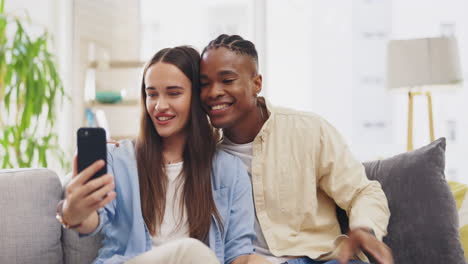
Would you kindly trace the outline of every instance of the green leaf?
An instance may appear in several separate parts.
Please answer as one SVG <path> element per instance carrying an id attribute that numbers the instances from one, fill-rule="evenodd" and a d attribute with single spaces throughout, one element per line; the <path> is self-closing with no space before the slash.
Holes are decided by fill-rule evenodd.
<path id="1" fill-rule="evenodd" d="M 21 119 L 21 125 L 20 127 L 22 131 L 24 131 L 30 126 L 31 122 L 31 117 L 33 113 L 33 105 L 28 103 L 29 104 L 25 104 L 23 112 Z M 26 96 L 28 95 L 27 93 Z"/>
<path id="2" fill-rule="evenodd" d="M 4 156 L 2 166 L 3 170 L 4 169 L 10 168 L 9 163 L 10 165 L 10 155 L 8 151 L 7 151 L 5 155 Z"/>
<path id="3" fill-rule="evenodd" d="M 11 90 L 7 92 L 4 99 L 5 106 L 7 110 L 7 113 L 9 113 L 10 101 L 11 94 Z"/>
<path id="4" fill-rule="evenodd" d="M 36 143 L 33 138 L 28 138 L 27 143 L 28 141 L 26 152 L 27 163 L 30 164 L 32 163 L 34 156 L 34 151 L 36 147 Z"/>
<path id="5" fill-rule="evenodd" d="M 46 152 L 45 154 L 46 150 L 43 145 L 38 148 L 39 156 L 39 162 L 43 167 L 47 167 Z"/>

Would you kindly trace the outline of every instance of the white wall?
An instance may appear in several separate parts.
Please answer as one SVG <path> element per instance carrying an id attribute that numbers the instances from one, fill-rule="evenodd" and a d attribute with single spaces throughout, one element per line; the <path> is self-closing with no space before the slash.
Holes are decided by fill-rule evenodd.
<path id="1" fill-rule="evenodd" d="M 265 88 L 271 101 L 276 104 L 317 113 L 323 116 L 335 125 L 349 141 L 352 128 L 352 103 L 351 99 L 352 87 L 352 78 L 351 73 L 352 63 L 351 42 L 352 6 L 350 1 L 339 1 L 335 0 L 325 1 L 315 0 L 289 1 L 273 0 L 267 2 L 267 27 L 266 36 L 267 54 L 260 54 L 267 57 L 268 62 L 266 79 L 268 84 Z"/>
<path id="2" fill-rule="evenodd" d="M 143 27 L 142 38 L 142 59 L 147 60 L 152 55 L 160 49 L 180 45 L 190 45 L 196 47 L 200 52 L 208 43 L 211 40 L 221 33 L 234 34 L 239 34 L 247 38 L 251 39 L 255 33 L 253 12 L 256 6 L 252 0 L 229 0 L 217 1 L 201 0 L 197 1 L 175 0 L 171 1 L 157 0 L 140 0 L 141 4 L 141 22 Z"/>

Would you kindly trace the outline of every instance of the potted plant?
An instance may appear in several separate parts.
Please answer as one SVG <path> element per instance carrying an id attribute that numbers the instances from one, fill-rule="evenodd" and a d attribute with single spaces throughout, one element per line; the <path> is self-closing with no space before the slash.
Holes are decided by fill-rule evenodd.
<path id="1" fill-rule="evenodd" d="M 5 14 L 4 10 L 5 0 L 0 0 L 0 168 L 29 167 L 40 165 L 46 168 L 51 158 L 55 157 L 64 166 L 66 165 L 63 153 L 58 145 L 58 137 L 54 130 L 57 103 L 62 102 L 65 97 L 65 92 L 54 61 L 54 57 L 48 48 L 50 40 L 48 33 L 44 30 L 38 37 L 33 37 L 25 31 L 25 23 L 22 19 Z"/>

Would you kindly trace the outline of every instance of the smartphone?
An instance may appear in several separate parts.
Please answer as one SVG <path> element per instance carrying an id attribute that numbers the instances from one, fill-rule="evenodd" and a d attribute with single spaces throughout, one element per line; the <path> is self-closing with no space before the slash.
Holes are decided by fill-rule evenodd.
<path id="1" fill-rule="evenodd" d="M 98 160 L 104 160 L 106 163 L 106 165 L 93 176 L 90 180 L 101 176 L 107 173 L 107 158 L 106 137 L 106 131 L 102 128 L 93 128 L 83 127 L 77 130 L 77 136 L 78 162 L 78 173 L 85 169 Z"/>

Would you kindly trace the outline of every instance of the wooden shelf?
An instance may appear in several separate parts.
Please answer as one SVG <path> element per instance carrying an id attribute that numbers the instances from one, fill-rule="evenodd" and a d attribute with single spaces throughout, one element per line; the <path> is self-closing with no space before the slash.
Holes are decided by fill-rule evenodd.
<path id="1" fill-rule="evenodd" d="M 109 68 L 115 69 L 116 68 L 140 68 L 144 66 L 145 64 L 145 62 L 139 61 L 109 61 L 108 64 Z M 88 67 L 91 68 L 97 68 L 98 63 L 95 61 L 93 61 L 89 63 Z"/>
<path id="2" fill-rule="evenodd" d="M 86 106 L 89 107 L 95 108 L 106 107 L 126 107 L 139 106 L 139 100 L 137 99 L 132 99 L 128 100 L 124 100 L 120 102 L 116 103 L 101 103 L 95 100 L 90 101 L 85 103 Z"/>

